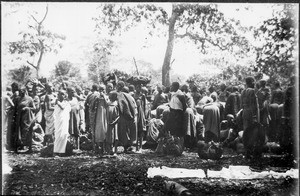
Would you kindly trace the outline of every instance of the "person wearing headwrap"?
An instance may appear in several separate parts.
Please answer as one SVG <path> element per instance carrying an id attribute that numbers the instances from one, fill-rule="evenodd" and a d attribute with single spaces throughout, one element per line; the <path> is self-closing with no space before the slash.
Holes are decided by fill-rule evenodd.
<path id="1" fill-rule="evenodd" d="M 96 112 L 95 125 L 94 136 L 95 150 L 96 153 L 100 153 L 102 156 L 105 152 L 105 143 L 107 131 L 107 109 L 109 101 L 107 96 L 105 94 L 105 86 L 103 85 L 99 85 L 99 94 L 96 99 L 94 103 L 91 107 L 93 107 Z M 100 150 L 99 148 L 100 146 Z"/>
<path id="2" fill-rule="evenodd" d="M 33 111 L 35 110 L 33 99 L 29 96 L 28 95 L 26 87 L 22 87 L 20 91 L 20 99 L 18 104 L 16 122 L 17 142 L 17 147 L 14 152 L 18 152 L 18 147 L 21 147 L 28 146 L 28 152 L 32 152 L 32 126 L 35 120 Z"/>

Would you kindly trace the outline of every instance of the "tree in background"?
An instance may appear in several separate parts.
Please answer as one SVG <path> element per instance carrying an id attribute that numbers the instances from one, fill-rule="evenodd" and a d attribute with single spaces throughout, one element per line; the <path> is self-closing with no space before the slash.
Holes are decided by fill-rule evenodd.
<path id="1" fill-rule="evenodd" d="M 8 71 L 9 79 L 10 77 L 11 82 L 16 82 L 22 85 L 24 85 L 26 84 L 24 83 L 30 79 L 32 75 L 32 71 L 33 71 L 29 66 L 25 65 L 21 66 L 20 68 L 16 68 Z"/>
<path id="2" fill-rule="evenodd" d="M 233 20 L 229 20 L 224 17 L 223 13 L 219 12 L 216 5 L 208 4 L 172 4 L 171 14 L 168 14 L 166 9 L 158 4 L 157 5 L 151 4 L 105 4 L 99 7 L 100 13 L 98 17 L 94 19 L 96 22 L 96 30 L 101 33 L 107 29 L 111 35 L 119 34 L 140 23 L 148 25 L 150 35 L 152 35 L 155 29 L 166 30 L 161 34 L 168 34 L 168 39 L 167 46 L 162 67 L 162 84 L 168 86 L 170 85 L 170 67 L 175 38 L 183 39 L 187 39 L 198 45 L 201 52 L 205 54 L 209 48 L 215 47 L 221 50 L 227 50 L 237 55 L 242 55 L 243 53 L 248 51 L 248 40 L 241 34 L 246 30 Z"/>
<path id="3" fill-rule="evenodd" d="M 113 50 L 115 46 L 113 41 L 112 40 L 102 39 L 104 40 L 99 40 L 99 42 L 93 45 L 93 49 L 91 53 L 90 54 L 90 62 L 88 65 L 88 76 L 90 80 L 94 83 L 101 83 L 103 78 L 110 70 L 109 62 L 112 54 L 112 50 Z"/>
<path id="4" fill-rule="evenodd" d="M 81 78 L 80 68 L 77 68 L 79 67 L 73 65 L 71 62 L 67 61 L 59 61 L 55 66 L 55 68 L 52 73 L 50 79 L 55 85 L 59 85 L 63 82 L 67 82 L 72 85 L 74 86 L 78 85 L 82 87 L 83 87 L 82 76 Z"/>
<path id="5" fill-rule="evenodd" d="M 284 4 L 283 9 L 275 13 L 273 18 L 264 21 L 262 25 L 255 31 L 255 35 L 256 39 L 260 44 L 256 46 L 257 57 L 256 60 L 256 70 L 261 72 L 269 76 L 271 82 L 278 80 L 282 82 L 282 83 L 286 83 L 290 76 L 294 75 L 296 63 L 296 55 L 299 53 L 295 49 L 297 41 L 295 35 L 296 31 L 295 26 L 296 22 L 297 22 L 295 14 L 296 7 L 292 4 Z"/>
<path id="6" fill-rule="evenodd" d="M 19 33 L 22 37 L 21 40 L 16 41 L 7 43 L 9 44 L 9 52 L 12 54 L 22 54 L 26 57 L 23 57 L 26 63 L 32 67 L 36 70 L 36 76 L 39 77 L 39 73 L 43 57 L 45 53 L 49 52 L 53 52 L 57 53 L 59 49 L 63 47 L 62 40 L 65 40 L 65 36 L 57 34 L 45 29 L 43 24 L 48 14 L 48 6 L 47 4 L 45 13 L 40 21 L 35 14 L 31 14 L 31 19 L 28 23 L 28 29 Z M 37 61 L 36 59 L 37 56 Z"/>

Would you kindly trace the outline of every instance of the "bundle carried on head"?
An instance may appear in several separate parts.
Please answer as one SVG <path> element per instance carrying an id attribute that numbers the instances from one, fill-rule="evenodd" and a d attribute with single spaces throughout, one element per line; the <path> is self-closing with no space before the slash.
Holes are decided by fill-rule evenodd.
<path id="1" fill-rule="evenodd" d="M 117 76 L 113 73 L 108 73 L 103 79 L 104 84 L 111 83 L 115 85 L 116 85 L 117 81 Z"/>
<path id="2" fill-rule="evenodd" d="M 128 80 L 127 78 L 127 82 L 134 85 L 139 85 L 137 84 L 145 85 L 149 84 L 151 80 L 152 79 L 144 76 L 131 76 Z"/>

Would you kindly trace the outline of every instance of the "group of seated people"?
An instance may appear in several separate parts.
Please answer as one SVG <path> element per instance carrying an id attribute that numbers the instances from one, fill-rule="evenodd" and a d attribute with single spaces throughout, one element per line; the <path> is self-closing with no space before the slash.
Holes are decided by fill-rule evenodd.
<path id="1" fill-rule="evenodd" d="M 43 84 L 36 79 L 28 81 L 25 86 L 20 88 L 17 83 L 13 83 L 3 98 L 4 108 L 6 140 L 6 148 L 17 152 L 28 146 L 28 152 L 32 152 L 32 146 L 39 137 L 43 147 L 53 143 L 53 152 L 57 154 L 65 154 L 67 143 L 71 142 L 79 151 L 82 143 L 81 136 L 86 133 L 91 143 L 91 149 L 97 154 L 116 154 L 119 146 L 123 146 L 125 152 L 141 152 L 144 142 L 158 143 L 159 139 L 172 136 L 178 138 L 184 150 L 194 150 L 200 140 L 206 143 L 213 142 L 228 146 L 239 138 L 245 149 L 246 157 L 256 157 L 261 155 L 259 148 L 269 141 L 278 143 L 292 153 L 294 137 L 293 124 L 295 119 L 293 113 L 294 85 L 293 80 L 285 90 L 281 89 L 279 82 L 275 82 L 270 88 L 265 80 L 255 81 L 253 77 L 247 77 L 245 87 L 220 85 L 199 91 L 197 87 L 185 84 L 181 85 L 177 82 L 173 82 L 169 88 L 158 84 L 154 91 L 141 83 L 129 84 L 123 81 L 92 85 L 91 89 L 87 88 L 83 90 L 77 86 L 73 86 L 65 82 L 56 87 L 50 82 Z"/>

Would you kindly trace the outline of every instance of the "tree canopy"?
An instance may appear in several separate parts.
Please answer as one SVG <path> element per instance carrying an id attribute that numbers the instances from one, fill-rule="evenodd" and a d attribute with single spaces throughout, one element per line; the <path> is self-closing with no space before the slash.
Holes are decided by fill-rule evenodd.
<path id="1" fill-rule="evenodd" d="M 277 80 L 286 80 L 295 73 L 296 60 L 296 56 L 298 51 L 295 50 L 296 46 L 296 31 L 295 24 L 296 22 L 294 12 L 295 14 L 295 7 L 292 5 L 285 5 L 283 10 L 279 12 L 274 14 L 274 17 L 264 21 L 262 25 L 256 30 L 254 34 L 256 38 L 260 43 L 256 48 L 257 57 L 256 60 L 256 64 L 257 70 L 269 76 L 272 81 Z"/>
<path id="2" fill-rule="evenodd" d="M 9 52 L 12 54 L 24 54 L 24 61 L 29 65 L 35 69 L 37 77 L 39 77 L 39 73 L 41 65 L 42 60 L 45 53 L 49 52 L 53 52 L 57 53 L 59 49 L 63 48 L 62 40 L 65 40 L 65 36 L 57 34 L 45 29 L 43 23 L 46 19 L 48 14 L 48 6 L 47 4 L 45 13 L 42 19 L 38 20 L 35 14 L 30 14 L 31 20 L 27 23 L 28 28 L 23 31 L 19 32 L 19 35 L 21 35 L 21 39 L 17 41 L 9 42 Z M 35 57 L 39 57 L 36 62 Z"/>
<path id="3" fill-rule="evenodd" d="M 247 39 L 242 34 L 246 29 L 241 27 L 239 22 L 233 20 L 229 20 L 224 17 L 224 14 L 217 10 L 217 6 L 213 4 L 195 4 L 185 3 L 177 4 L 173 3 L 171 9 L 171 14 L 160 4 L 104 4 L 98 8 L 100 12 L 98 17 L 94 19 L 96 22 L 96 31 L 101 32 L 107 32 L 111 35 L 121 34 L 123 32 L 128 30 L 132 27 L 142 23 L 149 28 L 149 34 L 152 35 L 152 32 L 158 28 L 163 32 L 162 34 L 168 35 L 168 41 L 164 60 L 162 66 L 162 82 L 165 86 L 170 84 L 170 67 L 173 48 L 175 39 L 187 39 L 193 42 L 199 46 L 200 52 L 206 53 L 208 48 L 215 47 L 221 50 L 233 51 L 233 54 L 241 55 L 249 50 Z"/>

